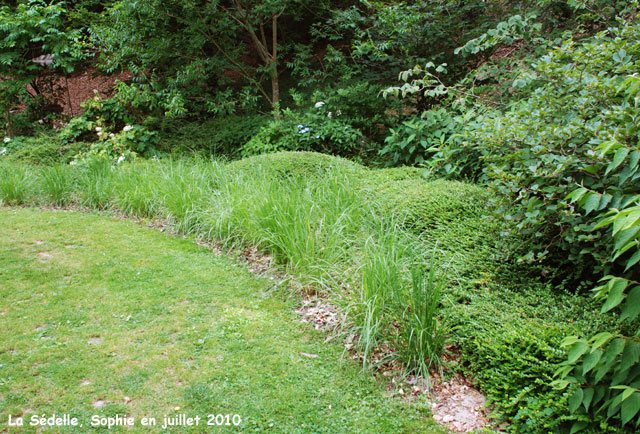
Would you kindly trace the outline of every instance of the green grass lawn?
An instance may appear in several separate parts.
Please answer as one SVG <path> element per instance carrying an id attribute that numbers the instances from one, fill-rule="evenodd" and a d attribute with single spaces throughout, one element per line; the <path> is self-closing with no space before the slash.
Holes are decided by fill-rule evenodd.
<path id="1" fill-rule="evenodd" d="M 97 215 L 22 209 L 1 209 L 0 214 L 0 432 L 36 432 L 36 428 L 27 426 L 34 414 L 70 413 L 83 427 L 54 428 L 47 432 L 107 432 L 90 426 L 92 415 L 127 415 L 134 418 L 134 428 L 112 428 L 109 432 L 160 432 L 164 415 L 201 416 L 200 426 L 169 428 L 168 432 L 274 432 L 281 433 L 412 432 L 431 433 L 442 432 L 423 409 L 390 398 L 383 386 L 361 371 L 357 363 L 343 359 L 341 345 L 323 343 L 324 335 L 299 322 L 291 302 L 271 290 L 273 282 L 251 275 L 246 268 L 183 239 L 177 239 L 131 222 Z M 238 414 L 242 419 L 240 426 L 206 427 L 208 414 Z M 25 428 L 7 428 L 8 416 L 24 416 Z M 141 427 L 142 417 L 156 417 L 158 427 Z M 303 357 L 299 352 L 318 354 L 318 358 Z"/>

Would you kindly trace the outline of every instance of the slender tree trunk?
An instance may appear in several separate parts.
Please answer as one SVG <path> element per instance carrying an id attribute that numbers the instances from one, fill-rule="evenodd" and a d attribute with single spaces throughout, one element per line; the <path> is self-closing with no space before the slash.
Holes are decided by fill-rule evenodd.
<path id="1" fill-rule="evenodd" d="M 272 105 L 275 106 L 279 103 L 280 92 L 279 87 L 279 80 L 278 73 L 276 67 L 276 65 L 272 65 L 274 70 L 271 75 L 272 97 Z"/>
<path id="2" fill-rule="evenodd" d="M 14 138 L 14 134 L 12 125 L 10 109 L 9 105 L 7 105 L 5 109 L 6 120 L 7 126 L 7 136 L 12 139 Z"/>
<path id="3" fill-rule="evenodd" d="M 278 15 L 272 15 L 272 50 L 270 66 L 271 70 L 272 103 L 276 118 L 280 118 L 279 105 L 280 94 L 277 57 L 278 53 L 277 30 L 277 25 Z"/>
<path id="4" fill-rule="evenodd" d="M 265 29 L 266 21 L 260 21 L 256 29 L 251 21 L 249 11 L 245 5 L 239 0 L 232 0 L 237 14 L 231 17 L 242 26 L 247 31 L 264 66 L 268 69 L 271 82 L 271 97 L 261 88 L 259 88 L 270 103 L 274 112 L 276 118 L 280 118 L 279 107 L 280 93 L 278 67 L 278 19 L 282 12 L 271 14 L 271 49 L 269 49 L 269 43 Z"/>

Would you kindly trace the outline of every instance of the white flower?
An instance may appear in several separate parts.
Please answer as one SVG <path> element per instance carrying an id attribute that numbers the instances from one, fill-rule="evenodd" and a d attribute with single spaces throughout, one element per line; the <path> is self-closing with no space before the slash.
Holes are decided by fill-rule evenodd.
<path id="1" fill-rule="evenodd" d="M 72 166 L 77 164 L 76 161 L 72 161 L 68 164 Z"/>
<path id="2" fill-rule="evenodd" d="M 114 138 L 115 136 L 115 134 L 114 133 L 110 133 L 109 136 L 110 138 Z"/>
<path id="3" fill-rule="evenodd" d="M 126 125 L 123 129 L 124 132 L 130 131 L 132 128 L 133 130 L 133 126 L 129 125 Z"/>
<path id="4" fill-rule="evenodd" d="M 336 114 L 338 115 L 336 116 L 341 116 L 342 113 L 341 110 L 337 110 Z"/>
<path id="5" fill-rule="evenodd" d="M 327 118 L 332 118 L 333 115 L 332 112 L 328 112 L 327 116 L 329 117 Z"/>
<path id="6" fill-rule="evenodd" d="M 44 122 L 44 120 L 43 119 L 39 119 L 38 122 L 39 124 L 43 124 Z"/>
<path id="7" fill-rule="evenodd" d="M 122 155 L 118 158 L 117 163 L 118 164 L 119 164 L 123 161 L 125 160 L 125 156 L 123 155 Z"/>
<path id="8" fill-rule="evenodd" d="M 5 137 L 4 139 L 4 143 L 8 143 L 12 140 L 8 137 Z"/>
<path id="9" fill-rule="evenodd" d="M 5 155 L 7 151 L 7 148 L 5 147 L 1 149 L 0 150 L 0 155 Z"/>
<path id="10" fill-rule="evenodd" d="M 316 101 L 315 108 L 321 108 L 325 103 L 321 101 L 317 102 Z"/>
<path id="11" fill-rule="evenodd" d="M 100 132 L 102 131 L 102 127 L 98 127 L 100 126 L 96 127 L 95 126 L 95 131 L 99 133 Z"/>

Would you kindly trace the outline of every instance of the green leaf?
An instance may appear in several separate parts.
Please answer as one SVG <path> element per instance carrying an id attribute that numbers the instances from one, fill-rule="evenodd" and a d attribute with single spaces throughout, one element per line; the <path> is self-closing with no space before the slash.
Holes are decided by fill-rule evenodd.
<path id="1" fill-rule="evenodd" d="M 622 424 L 627 424 L 640 410 L 640 393 L 635 392 L 627 399 L 622 402 L 621 412 Z"/>
<path id="2" fill-rule="evenodd" d="M 601 197 L 601 198 L 598 205 L 598 210 L 602 210 L 606 208 L 607 206 L 611 201 L 613 197 L 611 195 L 607 194 L 603 194 Z"/>
<path id="3" fill-rule="evenodd" d="M 588 354 L 584 359 L 582 367 L 583 369 L 583 375 L 585 375 L 595 367 L 600 360 L 602 356 L 603 352 L 599 349 Z"/>
<path id="4" fill-rule="evenodd" d="M 619 231 L 623 231 L 630 228 L 638 223 L 640 219 L 640 207 L 634 207 L 631 209 L 623 211 L 629 213 L 619 220 L 621 220 L 619 223 L 617 219 L 614 223 L 614 235 L 616 235 Z"/>
<path id="5" fill-rule="evenodd" d="M 623 307 L 620 319 L 623 320 L 627 320 L 634 321 L 640 313 L 640 286 L 635 286 L 629 293 L 625 301 L 624 307 Z"/>
<path id="6" fill-rule="evenodd" d="M 582 389 L 578 387 L 568 400 L 569 405 L 569 409 L 571 413 L 575 413 L 575 412 L 583 402 L 584 393 Z"/>
<path id="7" fill-rule="evenodd" d="M 590 347 L 586 344 L 582 342 L 577 342 L 570 350 L 568 356 L 568 362 L 571 364 L 575 363 L 589 348 Z"/>
<path id="8" fill-rule="evenodd" d="M 586 214 L 588 214 L 599 206 L 600 200 L 600 195 L 596 193 L 589 193 L 586 199 L 582 205 L 586 212 Z"/>
<path id="9" fill-rule="evenodd" d="M 621 363 L 618 371 L 624 371 L 628 369 L 635 364 L 637 364 L 640 359 L 640 344 L 633 342 L 629 342 L 626 346 L 622 356 Z"/>
<path id="10" fill-rule="evenodd" d="M 606 348 L 604 357 L 607 362 L 612 361 L 619 355 L 623 352 L 627 341 L 623 338 L 616 338 Z"/>
<path id="11" fill-rule="evenodd" d="M 616 278 L 611 280 L 607 286 L 609 287 L 609 292 L 607 296 L 607 299 L 603 306 L 602 305 L 601 313 L 604 313 L 612 309 L 620 304 L 624 298 L 624 290 L 626 289 L 628 282 L 624 279 Z"/>
<path id="12" fill-rule="evenodd" d="M 622 163 L 629 153 L 629 149 L 625 147 L 620 147 L 616 152 L 614 156 L 613 160 L 608 166 L 605 172 L 605 176 L 606 175 L 611 171 L 616 169 Z"/>
<path id="13" fill-rule="evenodd" d="M 561 346 L 563 347 L 570 346 L 581 340 L 576 336 L 568 336 L 561 342 Z"/>
<path id="14" fill-rule="evenodd" d="M 580 422 L 574 422 L 571 428 L 570 433 L 570 434 L 574 434 L 585 429 L 588 425 L 587 423 L 583 421 L 578 421 Z"/>
<path id="15" fill-rule="evenodd" d="M 631 240 L 636 238 L 640 231 L 640 226 L 637 226 L 630 228 L 621 232 L 615 237 L 615 241 L 614 250 L 619 250 L 620 248 Z"/>
<path id="16" fill-rule="evenodd" d="M 623 254 L 630 249 L 638 246 L 638 242 L 636 240 L 632 240 L 618 250 L 612 260 L 614 261 Z"/>
<path id="17" fill-rule="evenodd" d="M 637 250 L 627 262 L 627 264 L 625 270 L 626 271 L 640 261 L 640 250 Z"/>
<path id="18" fill-rule="evenodd" d="M 633 151 L 629 160 L 629 167 L 633 168 L 637 167 L 638 163 L 640 160 L 640 151 Z"/>
<path id="19" fill-rule="evenodd" d="M 605 218 L 598 222 L 593 228 L 593 230 L 596 230 L 608 225 L 612 223 L 617 219 L 618 215 L 617 214 Z"/>
<path id="20" fill-rule="evenodd" d="M 587 412 L 592 401 L 594 394 L 594 389 L 592 388 L 585 388 L 584 390 L 583 405 Z"/>
<path id="21" fill-rule="evenodd" d="M 605 332 L 601 332 L 596 335 L 590 340 L 592 343 L 592 350 L 590 351 L 594 351 L 595 349 L 599 348 L 610 340 L 613 336 L 611 333 Z"/>
<path id="22" fill-rule="evenodd" d="M 564 200 L 568 200 L 571 199 L 571 202 L 575 202 L 580 200 L 588 191 L 585 187 L 581 187 L 575 190 L 574 190 L 565 197 Z"/>
<path id="23" fill-rule="evenodd" d="M 607 363 L 601 366 L 596 370 L 594 378 L 595 383 L 599 383 L 611 370 L 615 363 L 615 361 L 608 361 Z"/>
<path id="24" fill-rule="evenodd" d="M 625 387 L 622 394 L 622 401 L 624 401 L 635 392 L 635 389 L 631 388 L 632 387 L 625 386 Z"/>

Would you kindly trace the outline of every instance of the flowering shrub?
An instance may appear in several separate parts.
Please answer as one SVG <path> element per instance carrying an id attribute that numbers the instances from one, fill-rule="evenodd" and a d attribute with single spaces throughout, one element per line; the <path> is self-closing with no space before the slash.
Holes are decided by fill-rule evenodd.
<path id="1" fill-rule="evenodd" d="M 157 155 L 155 148 L 155 139 L 157 133 L 142 126 L 125 125 L 119 132 L 111 132 L 107 127 L 95 126 L 95 132 L 99 140 L 93 143 L 88 151 L 80 154 L 76 158 L 83 159 L 88 156 L 95 156 L 106 157 L 115 161 L 119 164 L 126 159 L 133 159 L 138 156 L 151 157 Z"/>
<path id="2" fill-rule="evenodd" d="M 362 132 L 352 127 L 348 119 L 344 116 L 339 108 L 332 108 L 320 100 L 309 110 L 301 113 L 290 110 L 284 110 L 280 119 L 273 120 L 259 130 L 257 134 L 242 148 L 242 155 L 246 156 L 279 151 L 317 151 L 339 155 L 355 155 L 366 143 Z"/>
<path id="3" fill-rule="evenodd" d="M 74 118 L 58 133 L 58 138 L 64 143 L 70 143 L 82 140 L 90 143 L 88 150 L 82 151 L 77 155 L 75 159 L 83 159 L 87 156 L 104 156 L 119 162 L 139 156 L 149 157 L 157 154 L 156 148 L 157 133 L 141 125 L 134 125 L 133 120 L 129 112 L 112 99 L 103 99 L 97 94 L 83 104 L 84 111 L 82 115 Z"/>

